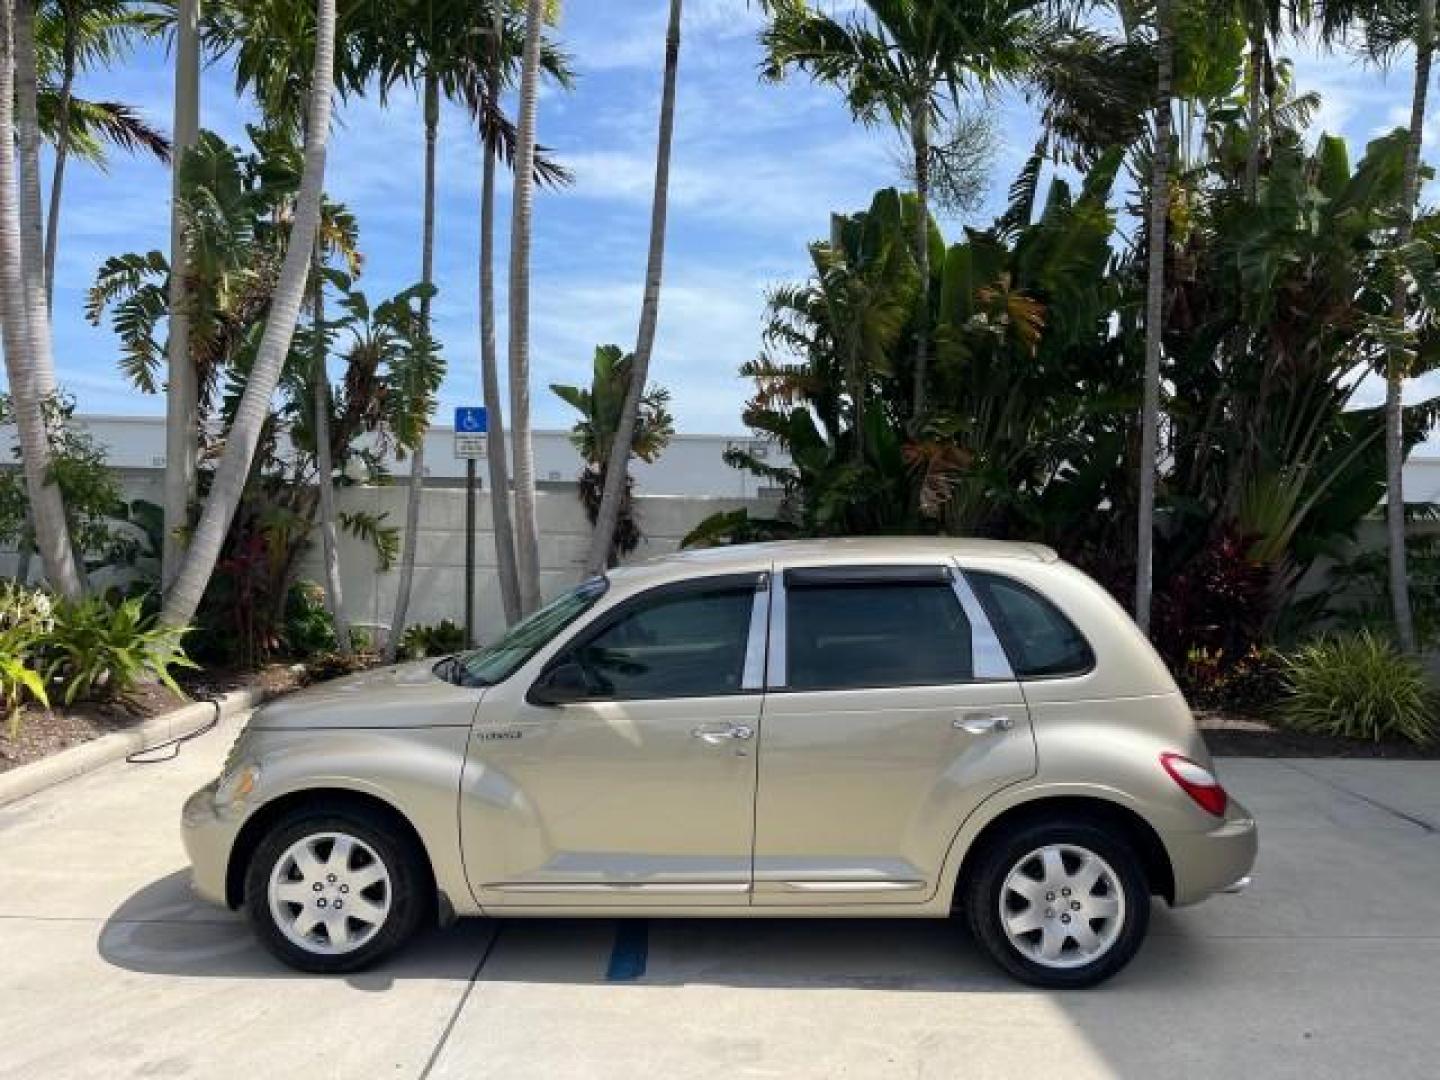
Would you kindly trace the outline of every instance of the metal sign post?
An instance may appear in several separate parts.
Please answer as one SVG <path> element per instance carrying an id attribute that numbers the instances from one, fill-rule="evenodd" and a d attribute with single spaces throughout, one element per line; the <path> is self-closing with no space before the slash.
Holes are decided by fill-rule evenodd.
<path id="1" fill-rule="evenodd" d="M 486 456 L 488 449 L 488 419 L 484 407 L 460 407 L 455 409 L 454 440 L 454 457 L 466 460 L 465 547 L 464 635 L 467 648 L 475 645 L 474 593 L 476 567 L 475 544 L 477 500 L 477 460 Z"/>

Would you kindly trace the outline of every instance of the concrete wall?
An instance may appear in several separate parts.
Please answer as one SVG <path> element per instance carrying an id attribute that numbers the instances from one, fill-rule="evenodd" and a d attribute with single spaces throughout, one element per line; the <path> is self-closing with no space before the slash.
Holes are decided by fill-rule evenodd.
<path id="1" fill-rule="evenodd" d="M 408 623 L 431 623 L 447 618 L 463 623 L 465 491 L 453 488 L 426 489 L 424 497 Z M 547 599 L 577 582 L 581 576 L 592 530 L 573 488 L 568 491 L 540 491 L 537 504 L 542 592 Z M 642 528 L 648 537 L 632 558 L 640 559 L 677 550 L 682 538 L 701 520 L 714 512 L 748 506 L 762 513 L 774 513 L 774 505 L 743 499 L 654 496 L 638 499 Z M 372 547 L 342 533 L 341 555 L 344 608 L 355 624 L 389 627 L 400 574 L 377 571 Z M 504 627 L 503 610 L 499 592 L 489 494 L 481 491 L 477 501 L 476 565 L 476 633 L 482 640 Z M 388 525 L 404 522 L 406 490 L 398 487 L 351 488 L 340 492 L 339 509 L 387 515 Z M 323 581 L 318 540 L 299 567 L 302 578 Z"/>
<path id="2" fill-rule="evenodd" d="M 633 462 L 632 471 L 639 495 L 756 497 L 763 482 L 747 472 L 730 468 L 723 462 L 723 452 L 734 445 L 765 456 L 773 464 L 784 464 L 786 456 L 777 448 L 748 435 L 677 434 L 655 463 Z M 157 472 L 165 467 L 164 417 L 84 415 L 75 418 L 75 427 L 91 436 L 107 453 L 109 464 L 116 469 Z M 568 431 L 540 430 L 534 432 L 535 469 L 539 483 L 572 483 L 583 465 Z M 465 463 L 454 456 L 453 427 L 438 423 L 428 430 L 425 448 L 426 476 L 439 483 L 456 481 L 465 475 Z M 0 426 L 0 463 L 12 461 L 16 435 L 13 426 Z M 387 468 L 399 479 L 408 475 L 409 465 L 386 455 Z M 288 445 L 282 435 L 279 452 L 284 456 Z"/>

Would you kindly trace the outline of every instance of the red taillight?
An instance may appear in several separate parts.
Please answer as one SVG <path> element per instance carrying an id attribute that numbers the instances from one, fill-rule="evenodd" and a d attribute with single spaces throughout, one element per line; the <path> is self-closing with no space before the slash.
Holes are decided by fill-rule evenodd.
<path id="1" fill-rule="evenodd" d="M 1208 770 L 1182 755 L 1170 752 L 1160 754 L 1160 763 L 1167 773 L 1175 782 L 1196 804 L 1209 813 L 1218 817 L 1224 815 L 1229 796 L 1214 775 Z"/>

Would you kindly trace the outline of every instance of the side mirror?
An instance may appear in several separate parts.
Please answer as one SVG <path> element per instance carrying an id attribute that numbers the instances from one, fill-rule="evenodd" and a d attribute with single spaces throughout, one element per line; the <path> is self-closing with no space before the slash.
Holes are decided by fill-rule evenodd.
<path id="1" fill-rule="evenodd" d="M 532 686 L 526 698 L 533 704 L 545 706 L 558 706 L 594 697 L 594 689 L 584 669 L 577 663 L 571 661 L 562 663 L 544 673 Z"/>

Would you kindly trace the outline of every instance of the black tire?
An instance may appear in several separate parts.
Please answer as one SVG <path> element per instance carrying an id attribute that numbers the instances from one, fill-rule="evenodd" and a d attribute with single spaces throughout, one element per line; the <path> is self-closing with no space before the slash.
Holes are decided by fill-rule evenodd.
<path id="1" fill-rule="evenodd" d="M 429 880 L 420 852 L 414 850 L 414 842 L 383 815 L 358 807 L 325 808 L 319 807 L 302 808 L 278 821 L 257 845 L 245 875 L 245 911 L 261 943 L 282 962 L 298 970 L 320 974 L 339 974 L 368 968 L 408 940 L 418 928 L 432 899 Z M 336 954 L 311 951 L 291 940 L 277 923 L 269 901 L 269 880 L 277 863 L 293 845 L 307 836 L 339 832 L 364 842 L 378 857 L 389 877 L 389 908 L 380 927 L 369 939 L 352 951 Z"/>
<path id="2" fill-rule="evenodd" d="M 1022 982 L 1050 989 L 1077 989 L 1093 986 L 1116 974 L 1133 958 L 1146 936 L 1150 912 L 1150 892 L 1142 864 L 1127 841 L 1113 831 L 1091 822 L 1055 819 L 1027 824 L 989 843 L 962 885 L 963 914 L 973 937 L 998 965 Z M 1053 844 L 1086 849 L 1103 859 L 1114 872 L 1125 899 L 1119 930 L 1108 950 L 1091 961 L 1071 967 L 1051 967 L 1026 955 L 1012 942 L 1001 921 L 1001 890 L 1009 873 L 1026 855 Z"/>

